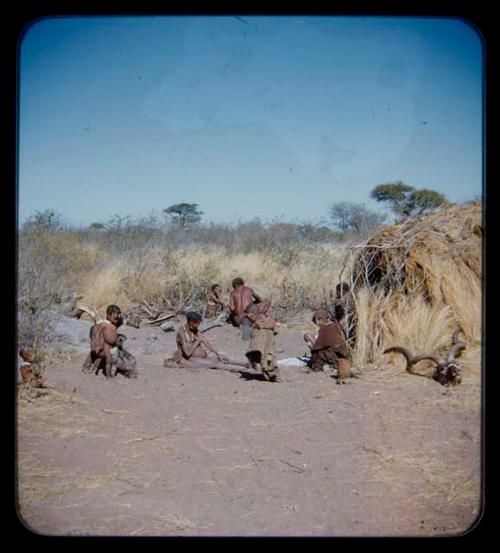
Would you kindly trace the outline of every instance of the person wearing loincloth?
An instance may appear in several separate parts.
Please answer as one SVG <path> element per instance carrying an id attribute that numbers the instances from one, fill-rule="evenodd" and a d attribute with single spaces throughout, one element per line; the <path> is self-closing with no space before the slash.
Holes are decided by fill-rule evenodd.
<path id="1" fill-rule="evenodd" d="M 84 363 L 82 370 L 85 372 L 90 372 L 95 371 L 96 375 L 102 370 L 107 380 L 119 373 L 130 378 L 137 378 L 136 359 L 122 346 L 126 338 L 123 334 L 118 334 L 117 329 L 121 326 L 123 322 L 121 310 L 118 306 L 112 304 L 107 307 L 105 320 L 97 319 L 95 324 L 91 327 L 89 335 L 90 339 L 90 351 Z M 115 367 L 115 374 L 113 374 L 113 367 Z"/>
<path id="2" fill-rule="evenodd" d="M 315 311 L 313 315 L 313 322 L 318 325 L 318 334 L 304 333 L 304 339 L 311 351 L 310 369 L 314 371 L 322 371 L 325 364 L 338 370 L 337 384 L 344 384 L 346 379 L 351 376 L 350 365 L 348 359 L 348 350 L 342 330 L 336 320 L 331 320 L 327 310 L 320 309 Z"/>
<path id="3" fill-rule="evenodd" d="M 229 301 L 230 314 L 229 321 L 236 327 L 242 327 L 242 338 L 246 340 L 250 339 L 250 322 L 246 315 L 246 311 L 249 305 L 254 304 L 258 306 L 260 314 L 266 314 L 271 304 L 271 300 L 265 300 L 251 288 L 245 285 L 242 278 L 238 277 L 232 280 L 233 290 L 230 295 L 230 303 Z"/>
<path id="4" fill-rule="evenodd" d="M 246 354 L 253 368 L 261 372 L 268 381 L 276 382 L 280 381 L 279 369 L 276 362 L 275 355 L 275 337 L 279 324 L 274 318 L 261 313 L 258 305 L 250 304 L 246 310 L 246 316 L 250 323 L 250 342 L 249 349 Z"/>
<path id="5" fill-rule="evenodd" d="M 199 332 L 199 327 L 202 321 L 202 317 L 199 313 L 191 311 L 186 314 L 186 324 L 180 327 L 176 334 L 176 340 L 177 350 L 171 358 L 164 361 L 164 366 L 168 366 L 175 365 L 186 368 L 202 368 L 225 369 L 232 370 L 233 366 L 244 367 L 248 368 L 248 363 L 241 363 L 230 359 L 225 355 L 217 350 L 211 342 Z M 209 356 L 207 350 L 215 354 L 215 359 Z"/>

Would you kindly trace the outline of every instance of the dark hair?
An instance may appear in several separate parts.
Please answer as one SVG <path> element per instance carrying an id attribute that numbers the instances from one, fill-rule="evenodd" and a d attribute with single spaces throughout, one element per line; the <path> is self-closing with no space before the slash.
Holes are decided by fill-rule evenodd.
<path id="1" fill-rule="evenodd" d="M 220 284 L 214 284 L 211 286 L 211 290 L 214 291 L 215 291 L 215 288 L 220 287 Z"/>
<path id="2" fill-rule="evenodd" d="M 244 283 L 243 279 L 239 277 L 237 277 L 232 280 L 232 285 L 234 286 L 239 285 L 243 285 Z"/>
<path id="3" fill-rule="evenodd" d="M 117 305 L 113 304 L 112 304 L 107 307 L 106 312 L 107 315 L 113 315 L 111 314 L 121 315 L 121 310 Z"/>
<path id="4" fill-rule="evenodd" d="M 336 289 L 338 291 L 346 292 L 350 290 L 350 287 L 348 283 L 344 282 L 339 282 L 341 283 L 337 284 Z"/>
<path id="5" fill-rule="evenodd" d="M 331 320 L 331 318 L 329 312 L 325 309 L 323 309 L 319 308 L 314 311 L 312 319 L 312 322 L 316 324 L 318 318 L 319 319 L 320 318 L 324 320 Z"/>
<path id="6" fill-rule="evenodd" d="M 191 311 L 187 313 L 186 317 L 188 322 L 197 322 L 202 321 L 202 316 L 197 312 Z"/>

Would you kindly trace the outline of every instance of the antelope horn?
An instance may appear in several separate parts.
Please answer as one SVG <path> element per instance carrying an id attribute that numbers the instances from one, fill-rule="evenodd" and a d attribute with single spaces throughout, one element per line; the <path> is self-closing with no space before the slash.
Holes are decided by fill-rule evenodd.
<path id="1" fill-rule="evenodd" d="M 458 339 L 459 334 L 462 332 L 462 328 L 459 325 L 452 336 L 452 346 L 445 361 L 448 363 L 455 360 L 455 358 L 459 352 L 466 348 L 466 343 Z"/>
<path id="2" fill-rule="evenodd" d="M 383 354 L 394 352 L 400 353 L 404 355 L 407 361 L 406 372 L 413 372 L 409 369 L 415 364 L 425 359 L 428 359 L 433 361 L 439 365 L 440 361 L 436 356 L 429 354 L 421 354 L 413 356 L 408 349 L 398 346 L 394 346 L 384 350 Z"/>
<path id="3" fill-rule="evenodd" d="M 458 327 L 453 334 L 452 339 L 452 345 L 454 345 L 458 343 L 458 337 L 462 330 L 460 327 Z"/>
<path id="4" fill-rule="evenodd" d="M 90 307 L 86 305 L 82 304 L 78 304 L 75 309 L 85 312 L 91 316 L 94 320 L 94 322 L 98 322 L 97 321 L 100 317 L 98 311 L 93 309 Z"/>
<path id="5" fill-rule="evenodd" d="M 466 344 L 462 341 L 457 341 L 459 342 L 454 343 L 447 356 L 446 361 L 448 363 L 455 360 L 456 355 L 461 351 L 466 348 Z"/>

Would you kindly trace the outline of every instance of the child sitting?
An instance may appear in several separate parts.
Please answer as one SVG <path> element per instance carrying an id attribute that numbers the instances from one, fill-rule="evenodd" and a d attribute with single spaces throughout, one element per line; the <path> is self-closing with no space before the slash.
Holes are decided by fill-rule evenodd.
<path id="1" fill-rule="evenodd" d="M 23 361 L 19 368 L 21 375 L 21 380 L 20 384 L 37 388 L 51 388 L 53 387 L 47 384 L 46 379 L 42 378 L 41 372 L 42 372 L 35 359 L 33 348 L 29 347 L 20 347 L 19 354 Z"/>

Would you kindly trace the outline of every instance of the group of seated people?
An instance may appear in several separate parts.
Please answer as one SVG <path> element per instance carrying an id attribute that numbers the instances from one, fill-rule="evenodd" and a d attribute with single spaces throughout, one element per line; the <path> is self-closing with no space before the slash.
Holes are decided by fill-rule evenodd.
<path id="1" fill-rule="evenodd" d="M 269 300 L 264 299 L 238 277 L 232 280 L 233 289 L 227 303 L 222 299 L 222 287 L 215 283 L 211 288 L 204 314 L 206 319 L 211 319 L 227 312 L 227 322 L 242 329 L 242 339 L 250 342 L 243 359 L 231 359 L 217 349 L 200 328 L 204 318 L 199 312 L 191 311 L 186 313 L 186 322 L 176 330 L 176 350 L 172 357 L 165 360 L 164 364 L 192 368 L 251 368 L 261 373 L 266 380 L 276 382 L 280 380 L 279 368 L 275 354 L 275 337 L 280 323 L 267 313 L 271 304 Z M 332 310 L 327 307 L 315 310 L 312 321 L 318 326 L 317 334 L 305 332 L 304 340 L 309 349 L 308 365 L 311 371 L 322 371 L 325 366 L 337 369 L 337 383 L 343 383 L 350 375 L 349 353 L 354 335 L 348 336 L 337 320 L 345 317 L 350 293 L 346 282 L 337 285 L 337 299 L 344 300 L 335 302 Z M 102 371 L 107 380 L 119 373 L 131 378 L 137 377 L 136 359 L 123 346 L 126 337 L 117 331 L 123 323 L 121 309 L 115 305 L 108 305 L 105 319 L 97 319 L 90 331 L 90 350 L 82 369 L 87 372 Z M 22 350 L 21 354 L 25 359 L 26 351 Z M 209 352 L 215 354 L 215 358 L 209 356 Z"/>

